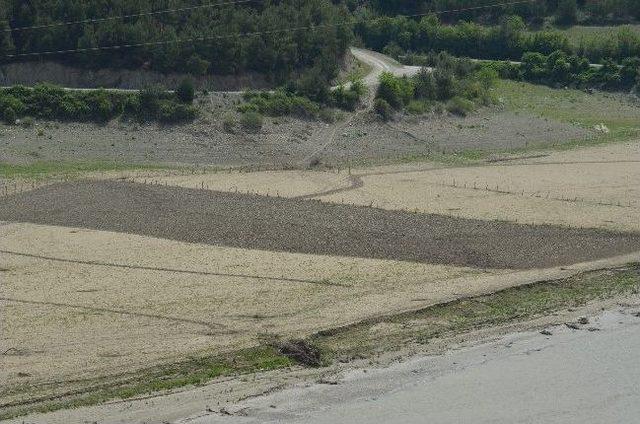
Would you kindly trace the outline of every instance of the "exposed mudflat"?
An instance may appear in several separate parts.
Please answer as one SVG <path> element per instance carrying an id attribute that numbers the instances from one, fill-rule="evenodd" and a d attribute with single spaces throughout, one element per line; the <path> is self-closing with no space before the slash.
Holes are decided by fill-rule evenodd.
<path id="1" fill-rule="evenodd" d="M 485 221 L 426 214 L 289 199 L 111 181 L 60 183 L 5 198 L 0 208 L 0 220 L 25 222 L 121 232 L 198 243 L 263 250 L 383 259 L 490 268 L 520 269 L 545 268 L 590 261 L 640 250 L 640 235 L 608 232 L 600 230 L 566 228 L 546 225 L 538 226 L 492 221 Z"/>

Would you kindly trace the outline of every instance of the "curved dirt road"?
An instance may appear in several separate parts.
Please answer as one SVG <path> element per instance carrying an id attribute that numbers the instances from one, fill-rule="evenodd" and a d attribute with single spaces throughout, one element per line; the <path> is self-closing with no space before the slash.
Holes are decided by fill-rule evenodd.
<path id="1" fill-rule="evenodd" d="M 369 87 L 377 85 L 380 75 L 384 72 L 389 72 L 397 76 L 409 76 L 417 74 L 422 67 L 416 66 L 409 66 L 403 65 L 391 58 L 380 53 L 369 50 L 353 47 L 350 49 L 355 58 L 372 67 L 372 71 L 362 80 Z"/>

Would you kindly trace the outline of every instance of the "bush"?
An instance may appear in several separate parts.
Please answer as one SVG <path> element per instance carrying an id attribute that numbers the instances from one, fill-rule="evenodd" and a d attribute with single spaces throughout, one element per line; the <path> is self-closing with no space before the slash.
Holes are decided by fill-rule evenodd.
<path id="1" fill-rule="evenodd" d="M 204 75 L 208 72 L 210 65 L 208 61 L 203 59 L 199 56 L 197 54 L 193 54 L 188 60 L 186 64 L 186 69 L 190 74 L 199 76 Z"/>
<path id="2" fill-rule="evenodd" d="M 141 119 L 159 120 L 163 122 L 178 122 L 194 119 L 197 113 L 196 109 L 190 105 L 178 103 L 177 96 L 166 92 L 158 88 L 147 88 L 135 94 L 116 92 L 110 92 L 102 89 L 98 90 L 76 91 L 67 90 L 48 84 L 39 84 L 32 88 L 17 86 L 0 90 L 0 114 L 4 116 L 3 111 L 10 107 L 18 118 L 28 115 L 48 119 L 55 119 L 73 121 L 93 121 L 104 122 L 121 115 L 131 115 Z"/>
<path id="3" fill-rule="evenodd" d="M 178 123 L 193 120 L 197 114 L 196 110 L 193 106 L 165 100 L 159 102 L 158 120 L 163 123 Z"/>
<path id="4" fill-rule="evenodd" d="M 556 23 L 563 25 L 569 25 L 574 24 L 577 20 L 577 4 L 576 0 L 559 0 L 557 10 Z"/>
<path id="5" fill-rule="evenodd" d="M 328 123 L 333 123 L 337 121 L 337 115 L 336 111 L 330 108 L 322 108 L 319 113 L 319 117 L 323 122 Z"/>
<path id="6" fill-rule="evenodd" d="M 241 125 L 245 131 L 255 133 L 259 132 L 262 128 L 263 124 L 263 116 L 257 112 L 251 111 L 247 111 L 241 115 L 240 122 Z"/>
<path id="7" fill-rule="evenodd" d="M 426 69 L 427 68 L 422 68 L 416 76 L 415 81 L 415 96 L 418 98 L 435 100 L 437 96 L 437 86 L 435 78 L 432 72 Z"/>
<path id="8" fill-rule="evenodd" d="M 178 86 L 176 90 L 176 95 L 179 101 L 191 104 L 195 97 L 195 91 L 193 81 L 189 79 L 183 79 Z"/>
<path id="9" fill-rule="evenodd" d="M 436 87 L 436 98 L 439 100 L 446 100 L 454 96 L 456 88 L 455 85 L 455 80 L 453 72 L 451 70 L 444 68 L 439 68 L 434 71 L 434 76 Z"/>
<path id="10" fill-rule="evenodd" d="M 360 93 L 356 90 L 350 88 L 346 89 L 341 85 L 336 89 L 332 92 L 333 102 L 336 107 L 346 110 L 353 111 L 355 110 L 360 100 Z"/>
<path id="11" fill-rule="evenodd" d="M 388 121 L 392 119 L 394 114 L 394 109 L 385 99 L 381 98 L 377 98 L 374 103 L 374 109 L 378 116 L 380 116 L 384 121 Z"/>
<path id="12" fill-rule="evenodd" d="M 223 116 L 223 120 L 222 121 L 224 130 L 229 133 L 233 133 L 235 132 L 236 120 L 234 116 L 230 113 L 228 113 Z"/>
<path id="13" fill-rule="evenodd" d="M 446 107 L 447 111 L 455 115 L 462 116 L 466 116 L 473 110 L 475 105 L 472 101 L 466 99 L 459 96 L 456 96 L 449 100 Z"/>
<path id="14" fill-rule="evenodd" d="M 426 113 L 430 111 L 430 104 L 423 100 L 413 100 L 407 105 L 406 109 L 408 113 L 416 115 L 421 115 Z"/>
<path id="15" fill-rule="evenodd" d="M 155 116 L 159 109 L 160 105 L 160 101 L 163 97 L 164 91 L 161 87 L 155 86 L 149 86 L 142 89 L 138 94 L 138 103 L 137 101 L 138 108 L 137 112 L 143 117 Z"/>
<path id="16" fill-rule="evenodd" d="M 394 109 L 400 109 L 412 99 L 414 95 L 414 87 L 411 81 L 405 77 L 397 77 L 390 73 L 384 72 L 380 78 L 380 84 L 378 88 L 377 97 L 383 99 Z"/>
<path id="17" fill-rule="evenodd" d="M 14 109 L 11 107 L 5 107 L 2 111 L 2 117 L 4 121 L 8 124 L 15 124 L 16 120 L 18 116 Z"/>

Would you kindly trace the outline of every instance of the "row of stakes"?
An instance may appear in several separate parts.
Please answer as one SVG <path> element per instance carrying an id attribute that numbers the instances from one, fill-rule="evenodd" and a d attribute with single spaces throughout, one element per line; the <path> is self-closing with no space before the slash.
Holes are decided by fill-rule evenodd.
<path id="1" fill-rule="evenodd" d="M 619 201 L 616 203 L 612 203 L 593 201 L 578 197 L 552 197 L 549 191 L 546 195 L 536 192 L 526 193 L 525 190 L 509 190 L 501 189 L 498 184 L 494 188 L 488 184 L 480 185 L 476 182 L 469 186 L 466 182 L 459 184 L 454 178 L 450 184 L 442 180 L 439 185 L 445 187 L 459 188 L 485 191 L 502 194 L 507 194 L 524 196 L 527 194 L 531 197 L 547 199 L 566 202 L 592 204 L 600 206 L 606 206 L 623 207 L 627 208 L 634 207 L 635 202 L 629 201 L 626 205 Z M 26 191 L 32 190 L 40 186 L 36 182 L 22 183 L 15 181 L 12 183 L 4 183 L 0 193 L 1 196 L 7 196 L 22 193 Z M 136 179 L 136 177 L 131 177 L 126 179 L 133 183 L 140 183 L 145 185 L 168 186 L 168 182 L 155 179 Z M 261 194 L 260 192 L 247 190 L 245 194 L 270 197 L 272 193 L 268 192 Z M 200 184 L 195 187 L 196 189 L 209 190 L 209 186 L 203 179 Z M 231 191 L 236 193 L 240 192 L 236 186 Z M 276 191 L 275 197 L 280 198 L 280 193 Z M 368 207 L 373 207 L 375 202 L 371 202 Z M 318 201 L 323 202 L 319 198 Z M 197 173 L 194 170 L 193 174 Z M 344 205 L 344 198 L 342 202 Z"/>

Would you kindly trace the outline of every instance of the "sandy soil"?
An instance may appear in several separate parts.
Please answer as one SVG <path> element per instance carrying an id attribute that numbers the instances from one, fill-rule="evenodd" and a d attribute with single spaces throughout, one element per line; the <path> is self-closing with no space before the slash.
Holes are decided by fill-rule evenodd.
<path id="1" fill-rule="evenodd" d="M 329 402 L 308 402 L 314 399 L 306 393 L 318 391 L 336 399 L 336 393 L 343 391 L 346 396 L 339 398 L 338 402 L 348 402 L 360 394 L 360 398 L 378 398 L 402 389 L 393 383 L 406 383 L 403 388 L 414 387 L 415 380 L 431 373 L 453 368 L 452 361 L 458 363 L 458 370 L 472 369 L 475 364 L 486 364 L 488 359 L 501 355 L 505 358 L 513 358 L 528 361 L 532 355 L 552 349 L 569 333 L 579 339 L 588 339 L 601 333 L 570 330 L 564 326 L 563 322 L 572 322 L 583 316 L 594 317 L 606 310 L 618 310 L 627 314 L 638 310 L 638 297 L 619 298 L 545 316 L 527 322 L 479 330 L 450 339 L 437 340 L 425 345 L 414 346 L 383 354 L 374 361 L 354 361 L 347 364 L 335 363 L 329 368 L 313 369 L 305 368 L 257 373 L 253 376 L 215 381 L 208 385 L 159 397 L 114 402 L 95 406 L 20 417 L 9 422 L 13 424 L 31 423 L 64 424 L 71 422 L 97 422 L 102 424 L 156 422 L 188 423 L 220 417 L 231 422 L 248 414 L 248 420 L 264 411 L 258 422 L 262 422 L 274 414 L 293 411 L 289 409 L 293 403 L 302 407 L 298 412 L 308 414 L 318 410 L 325 411 L 333 405 Z M 477 352 L 478 356 L 468 363 L 452 360 L 452 356 L 461 357 L 472 351 Z M 636 328 L 637 318 L 626 315 L 611 323 L 619 326 L 620 321 L 629 322 Z M 543 346 L 530 347 L 522 342 L 533 334 Z M 590 325 L 607 332 L 608 325 L 592 318 Z M 532 375 L 541 376 L 552 367 L 533 368 Z M 544 336 L 537 332 L 545 328 L 551 329 L 553 337 Z M 574 386 L 558 394 L 571 396 L 576 391 Z M 434 369 L 434 363 L 445 361 L 443 369 Z M 530 406 L 530 389 L 525 398 L 526 405 Z M 580 352 L 584 353 L 584 340 L 580 340 Z M 546 378 L 541 385 L 542 389 L 549 387 Z M 514 334 L 523 331 L 532 332 L 525 335 Z M 442 374 L 426 376 L 437 379 Z M 576 407 L 573 398 L 569 407 Z M 596 367 L 598 373 L 607 370 Z M 553 400 L 543 406 L 554 405 Z"/>
<path id="2" fill-rule="evenodd" d="M 374 206 L 383 208 L 437 213 L 461 217 L 489 220 L 497 219 L 522 223 L 545 223 L 576 227 L 586 227 L 625 231 L 640 231 L 640 190 L 637 183 L 640 179 L 640 142 L 636 141 L 568 151 L 533 154 L 528 159 L 510 160 L 470 167 L 445 167 L 432 164 L 412 164 L 385 166 L 365 169 L 353 169 L 350 176 L 344 169 L 340 172 L 289 171 L 246 173 L 224 173 L 190 176 L 170 176 L 159 179 L 164 183 L 188 187 L 204 186 L 212 189 L 258 193 L 277 193 L 282 196 L 313 198 L 331 202 Z"/>
<path id="3" fill-rule="evenodd" d="M 58 384 L 48 387 L 43 383 L 62 382 L 68 390 L 79 377 L 95 378 L 186 357 L 193 354 L 218 352 L 253 345 L 260 334 L 302 335 L 384 313 L 402 310 L 443 299 L 465 290 L 484 289 L 512 283 L 508 280 L 487 281 L 487 277 L 505 273 L 457 267 L 382 260 L 269 252 L 192 244 L 123 234 L 27 224 L 5 224 L 0 227 L 0 271 L 3 283 L 0 287 L 0 312 L 3 327 L 0 350 L 10 354 L 1 356 L 0 378 L 3 382 L 3 402 L 14 397 L 7 392 L 23 384 L 33 385 L 30 390 L 56 390 Z"/>

